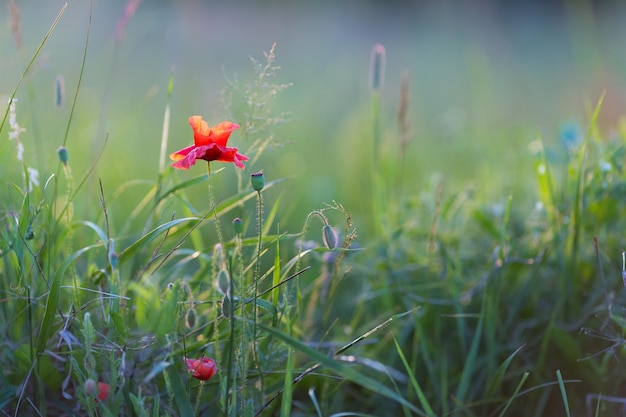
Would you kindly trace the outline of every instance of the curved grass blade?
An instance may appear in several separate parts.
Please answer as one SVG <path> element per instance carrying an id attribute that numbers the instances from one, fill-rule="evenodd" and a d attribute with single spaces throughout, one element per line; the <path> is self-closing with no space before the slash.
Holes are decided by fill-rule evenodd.
<path id="1" fill-rule="evenodd" d="M 201 218 L 191 217 L 187 218 L 176 219 L 165 223 L 159 226 L 147 233 L 125 249 L 119 254 L 119 263 L 120 265 L 128 259 L 132 258 L 142 247 L 156 238 L 162 233 L 179 224 L 187 222 L 194 222 L 201 221 Z"/>
<path id="2" fill-rule="evenodd" d="M 493 379 L 489 385 L 486 393 L 486 397 L 488 398 L 495 394 L 496 389 L 500 386 L 506 372 L 510 364 L 515 356 L 522 350 L 524 346 L 521 346 L 510 355 L 499 367 L 496 371 Z"/>
<path id="3" fill-rule="evenodd" d="M 503 417 L 510 406 L 513 400 L 518 397 L 521 388 L 525 382 L 529 375 L 529 372 L 525 372 L 522 376 L 522 378 L 515 390 L 512 396 L 510 397 L 501 413 L 500 412 L 499 417 Z"/>

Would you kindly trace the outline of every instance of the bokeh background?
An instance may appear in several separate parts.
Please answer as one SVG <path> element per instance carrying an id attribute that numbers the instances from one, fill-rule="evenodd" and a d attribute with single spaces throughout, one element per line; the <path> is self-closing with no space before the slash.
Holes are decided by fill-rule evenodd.
<path id="1" fill-rule="evenodd" d="M 367 214 L 361 184 L 370 180 L 372 146 L 368 79 L 370 50 L 376 42 L 385 45 L 387 58 L 384 89 L 382 93 L 384 142 L 392 164 L 399 140 L 396 122 L 401 74 L 406 70 L 411 75 L 409 118 L 413 135 L 408 150 L 403 193 L 417 196 L 437 175 L 445 177 L 449 191 L 469 187 L 490 200 L 503 202 L 511 192 L 521 203 L 516 207 L 531 207 L 534 201 L 531 142 L 539 137 L 558 147 L 559 130 L 569 122 L 585 127 L 589 109 L 607 91 L 599 126 L 609 136 L 618 126 L 626 105 L 626 5 L 617 1 L 417 1 L 269 2 L 142 1 L 121 32 L 118 25 L 125 12 L 126 1 L 94 1 L 84 76 L 67 144 L 75 177 L 83 178 L 108 136 L 108 143 L 86 192 L 94 191 L 93 210 L 100 210 L 94 178 L 101 177 L 110 193 L 128 180 L 146 180 L 145 190 L 157 176 L 160 139 L 169 77 L 174 75 L 168 152 L 188 145 L 192 138 L 186 117 L 200 113 L 212 124 L 224 119 L 219 99 L 225 75 L 245 83 L 253 77 L 250 56 L 263 62 L 263 55 L 275 42 L 279 69 L 275 82 L 293 84 L 270 104 L 275 114 L 289 112 L 286 123 L 275 128 L 277 142 L 249 172 L 263 169 L 268 179 L 290 177 L 280 191 L 284 194 L 281 223 L 299 229 L 307 212 L 335 199 L 343 203 L 356 219 Z M 89 1 L 71 1 L 18 93 L 18 122 L 28 130 L 23 136 L 28 162 L 48 177 L 56 166 L 56 150 L 62 142 L 80 70 L 90 14 Z M 22 47 L 15 44 L 7 2 L 0 9 L 0 55 L 0 97 L 8 99 L 26 65 L 65 2 L 59 1 L 33 2 L 16 0 L 21 16 Z M 114 222 L 122 222 L 123 212 L 146 193 L 129 190 L 111 208 Z M 55 105 L 55 84 L 60 75 L 65 81 L 65 98 L 60 108 Z M 227 195 L 233 173 L 228 166 L 217 191 Z M 0 177 L 14 175 L 19 168 L 4 157 Z M 14 154 L 14 145 L 3 138 L 0 145 L 2 155 Z M 246 145 L 236 133 L 231 143 L 245 150 Z M 178 173 L 181 178 L 195 174 Z"/>

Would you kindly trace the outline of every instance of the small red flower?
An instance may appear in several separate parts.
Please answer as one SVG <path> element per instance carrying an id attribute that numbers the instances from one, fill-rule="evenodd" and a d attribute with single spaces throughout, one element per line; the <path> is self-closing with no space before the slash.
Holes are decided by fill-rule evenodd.
<path id="1" fill-rule="evenodd" d="M 214 360 L 206 357 L 202 357 L 198 359 L 193 359 L 185 358 L 186 364 L 189 371 L 193 371 L 192 377 L 205 381 L 210 379 L 216 374 L 217 370 L 216 364 Z"/>
<path id="2" fill-rule="evenodd" d="M 98 382 L 98 391 L 97 398 L 101 401 L 105 401 L 108 397 L 110 393 L 110 388 L 109 384 L 101 382 Z"/>
<path id="3" fill-rule="evenodd" d="M 233 131 L 239 128 L 237 124 L 227 121 L 221 123 L 212 127 L 208 127 L 207 123 L 199 116 L 196 115 L 189 118 L 189 122 L 194 132 L 194 145 L 182 149 L 174 153 L 170 154 L 170 158 L 176 162 L 172 166 L 179 169 L 188 169 L 199 159 L 210 161 L 232 162 L 241 169 L 245 168 L 243 162 L 249 160 L 249 157 L 238 153 L 238 148 L 226 146 L 230 135 Z"/>

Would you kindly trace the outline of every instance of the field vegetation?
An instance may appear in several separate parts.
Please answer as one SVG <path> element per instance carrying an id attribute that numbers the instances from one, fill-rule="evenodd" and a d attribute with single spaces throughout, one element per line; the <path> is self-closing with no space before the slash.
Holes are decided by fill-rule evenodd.
<path id="1" fill-rule="evenodd" d="M 626 259 L 621 238 L 626 197 L 626 75 L 620 5 L 569 2 L 544 11 L 539 5 L 458 9 L 433 6 L 332 5 L 250 4 L 209 5 L 202 2 L 49 2 L 40 6 L 8 0 L 0 43 L 0 407 L 5 416 L 459 416 L 622 415 L 626 404 L 624 362 Z"/>

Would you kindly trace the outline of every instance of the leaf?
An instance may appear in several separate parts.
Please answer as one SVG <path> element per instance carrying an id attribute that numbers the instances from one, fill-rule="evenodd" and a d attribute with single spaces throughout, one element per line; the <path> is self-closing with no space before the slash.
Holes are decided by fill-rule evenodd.
<path id="1" fill-rule="evenodd" d="M 521 351 L 524 346 L 521 346 L 516 350 L 500 365 L 495 374 L 493 379 L 489 385 L 486 392 L 486 398 L 492 397 L 496 392 L 497 388 L 500 386 L 508 368 L 514 357 Z"/>

